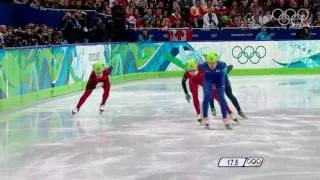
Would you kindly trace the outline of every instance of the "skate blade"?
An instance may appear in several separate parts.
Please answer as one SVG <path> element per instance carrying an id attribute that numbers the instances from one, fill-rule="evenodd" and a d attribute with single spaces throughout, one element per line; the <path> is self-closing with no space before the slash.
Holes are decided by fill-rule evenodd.
<path id="1" fill-rule="evenodd" d="M 209 124 L 205 124 L 205 129 L 208 129 L 209 131 L 210 128 Z"/>
<path id="2" fill-rule="evenodd" d="M 224 126 L 226 127 L 225 128 L 228 130 L 232 130 L 231 126 L 228 124 Z"/>
<path id="3" fill-rule="evenodd" d="M 240 121 L 237 119 L 233 119 L 233 121 L 240 124 Z"/>
<path id="4" fill-rule="evenodd" d="M 70 116 L 71 117 L 75 117 L 77 113 L 75 113 L 71 111 Z"/>

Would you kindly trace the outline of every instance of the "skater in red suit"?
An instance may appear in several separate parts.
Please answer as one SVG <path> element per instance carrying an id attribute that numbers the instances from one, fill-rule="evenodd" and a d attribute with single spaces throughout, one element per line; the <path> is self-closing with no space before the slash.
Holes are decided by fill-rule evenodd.
<path id="1" fill-rule="evenodd" d="M 109 95 L 110 87 L 109 75 L 110 75 L 113 68 L 112 66 L 109 66 L 109 68 L 105 68 L 103 63 L 101 62 L 96 62 L 93 66 L 93 71 L 92 71 L 88 81 L 87 84 L 85 91 L 81 97 L 76 107 L 72 112 L 74 114 L 78 113 L 81 107 L 86 100 L 90 95 L 94 89 L 98 87 L 102 87 L 104 91 L 103 94 L 102 99 L 99 110 L 102 112 L 104 111 L 104 107 L 106 102 Z"/>
<path id="2" fill-rule="evenodd" d="M 187 69 L 182 79 L 182 85 L 184 92 L 186 96 L 186 99 L 189 103 L 191 98 L 188 92 L 186 85 L 186 82 L 189 78 L 189 84 L 190 90 L 192 94 L 193 103 L 197 114 L 197 119 L 201 124 L 202 120 L 202 117 L 200 111 L 200 105 L 198 97 L 198 88 L 199 86 L 203 86 L 204 74 L 203 72 L 198 70 L 198 65 L 196 61 L 194 60 L 189 60 L 186 65 L 186 69 Z M 228 105 L 227 108 L 228 113 L 234 121 L 238 122 L 237 118 L 234 115 Z M 219 101 L 219 100 L 216 89 L 213 89 L 212 93 L 212 97 L 216 100 Z M 211 110 L 214 116 L 216 113 L 213 103 L 213 99 L 211 99 L 210 102 Z M 228 72 L 231 70 L 232 66 L 228 66 Z"/>

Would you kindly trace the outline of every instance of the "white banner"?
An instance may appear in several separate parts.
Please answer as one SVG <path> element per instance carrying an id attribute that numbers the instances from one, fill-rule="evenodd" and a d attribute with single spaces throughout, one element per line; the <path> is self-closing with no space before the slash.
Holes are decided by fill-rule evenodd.
<path id="1" fill-rule="evenodd" d="M 75 59 L 71 65 L 73 69 L 77 69 L 78 73 L 83 73 L 79 76 L 82 77 L 83 77 L 84 80 L 87 80 L 89 77 L 92 70 L 92 66 L 95 62 L 100 61 L 104 62 L 105 64 L 106 65 L 103 45 L 91 45 L 86 46 L 76 46 L 76 48 L 77 56 L 73 58 Z M 82 68 L 80 67 L 79 66 L 82 66 Z M 75 67 L 75 66 L 77 66 L 79 67 Z"/>

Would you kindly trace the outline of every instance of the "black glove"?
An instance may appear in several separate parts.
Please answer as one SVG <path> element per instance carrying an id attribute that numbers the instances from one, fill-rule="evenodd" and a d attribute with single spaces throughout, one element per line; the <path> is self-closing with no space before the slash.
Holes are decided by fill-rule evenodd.
<path id="1" fill-rule="evenodd" d="M 227 68 L 227 73 L 228 73 L 233 69 L 233 65 L 228 65 Z"/>
<path id="2" fill-rule="evenodd" d="M 186 100 L 190 103 L 191 98 L 189 94 L 186 94 Z"/>

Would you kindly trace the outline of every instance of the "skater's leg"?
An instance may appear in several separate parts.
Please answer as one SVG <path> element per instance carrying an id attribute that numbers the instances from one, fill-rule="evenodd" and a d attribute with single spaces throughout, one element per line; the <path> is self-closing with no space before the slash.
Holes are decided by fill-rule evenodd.
<path id="1" fill-rule="evenodd" d="M 202 122 L 202 118 L 200 109 L 200 105 L 198 95 L 198 87 L 200 87 L 196 84 L 190 81 L 189 80 L 189 84 L 192 95 L 193 103 L 195 109 L 197 114 L 197 117 L 196 117 L 198 121 L 199 122 L 201 123 Z"/>
<path id="2" fill-rule="evenodd" d="M 219 102 L 219 97 L 218 97 L 216 89 L 214 89 L 212 93 L 212 95 L 215 100 Z M 233 113 L 230 107 L 227 105 L 227 110 L 228 114 L 229 114 Z"/>
<path id="3" fill-rule="evenodd" d="M 191 81 L 189 81 L 190 90 L 192 94 L 193 104 L 197 114 L 198 116 L 200 113 L 200 105 L 198 95 L 198 85 L 194 83 Z"/>
<path id="4" fill-rule="evenodd" d="M 212 105 L 210 100 L 211 111 L 213 116 L 216 116 L 216 111 L 214 103 L 214 98 L 217 102 L 218 100 L 218 96 L 217 95 L 216 88 L 213 88 L 212 93 L 212 98 L 213 96 L 212 101 Z"/>
<path id="5" fill-rule="evenodd" d="M 105 104 L 109 96 L 110 88 L 110 84 L 108 83 L 104 83 L 103 88 L 104 92 L 103 93 L 102 100 L 100 106 L 100 112 L 103 112 L 105 109 Z"/>
<path id="6" fill-rule="evenodd" d="M 223 117 L 224 118 L 228 117 L 227 116 L 227 103 L 225 98 L 224 93 L 225 92 L 224 87 L 217 87 L 217 92 L 220 106 Z"/>
<path id="7" fill-rule="evenodd" d="M 225 91 L 225 90 L 224 86 L 218 86 L 217 84 L 217 92 L 219 100 L 221 111 L 223 116 L 223 120 L 225 127 L 225 128 L 230 130 L 232 129 L 229 124 L 228 122 L 227 115 L 227 103 L 224 95 Z"/>
<path id="8" fill-rule="evenodd" d="M 231 101 L 234 106 L 239 113 L 241 110 L 241 108 L 236 97 L 234 96 L 232 92 L 232 88 L 230 84 L 227 84 L 225 90 L 226 95 Z"/>
<path id="9" fill-rule="evenodd" d="M 109 83 L 105 83 L 103 87 L 104 91 L 102 98 L 102 100 L 101 105 L 105 105 L 106 102 L 109 96 L 110 88 L 110 84 Z"/>
<path id="10" fill-rule="evenodd" d="M 79 110 L 88 97 L 89 97 L 93 90 L 91 89 L 86 89 L 84 93 L 81 97 L 76 107 L 78 110 Z"/>
<path id="11" fill-rule="evenodd" d="M 210 99 L 212 99 L 212 85 L 213 85 L 211 81 L 206 81 L 205 79 L 203 87 L 203 95 L 204 95 L 202 108 L 203 110 L 204 123 L 207 125 L 209 124 L 208 119 L 208 108 Z"/>
<path id="12" fill-rule="evenodd" d="M 244 118 L 247 118 L 245 114 L 243 112 L 236 97 L 233 94 L 231 85 L 229 80 L 227 79 L 225 91 L 226 95 L 231 101 L 234 106 L 238 112 L 239 115 Z"/>

